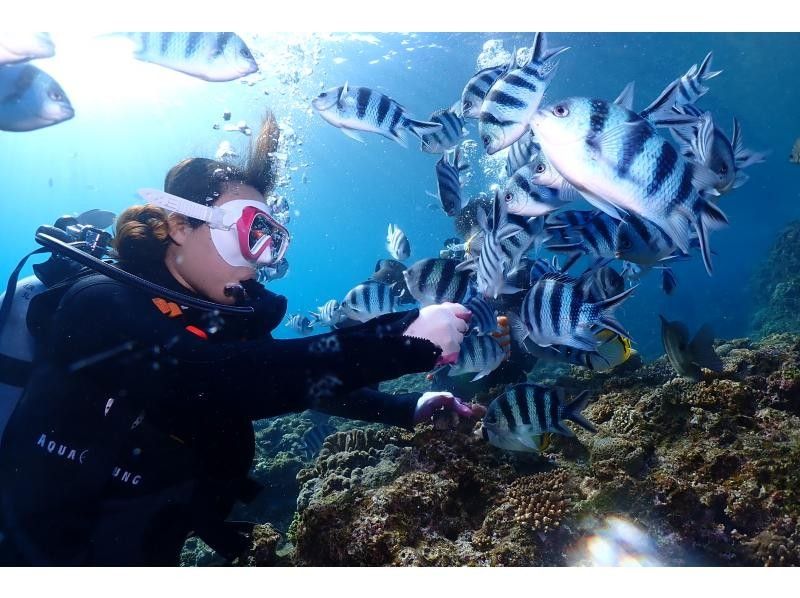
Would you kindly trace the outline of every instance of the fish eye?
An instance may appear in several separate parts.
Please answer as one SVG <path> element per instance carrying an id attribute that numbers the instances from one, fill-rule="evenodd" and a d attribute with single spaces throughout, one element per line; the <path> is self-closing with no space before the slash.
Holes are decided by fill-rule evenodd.
<path id="1" fill-rule="evenodd" d="M 65 98 L 63 94 L 60 90 L 56 89 L 55 89 L 50 91 L 48 95 L 52 100 L 57 101 L 61 101 Z"/>
<path id="2" fill-rule="evenodd" d="M 510 192 L 505 195 L 505 200 L 506 202 L 510 202 L 513 198 L 512 192 L 511 194 Z"/>
<path id="3" fill-rule="evenodd" d="M 553 114 L 559 117 L 565 117 L 569 114 L 569 110 L 566 106 L 562 104 L 557 104 L 553 109 Z"/>
<path id="4" fill-rule="evenodd" d="M 631 249 L 632 245 L 632 244 L 631 240 L 627 237 L 622 237 L 619 244 L 619 248 L 623 250 L 627 250 Z"/>
<path id="5" fill-rule="evenodd" d="M 240 55 L 244 57 L 245 58 L 252 59 L 252 55 L 249 50 L 248 48 L 244 47 L 240 49 Z"/>
<path id="6" fill-rule="evenodd" d="M 728 170 L 728 169 L 727 165 L 724 164 L 720 167 L 719 172 L 719 173 L 723 175 L 727 174 Z"/>
<path id="7" fill-rule="evenodd" d="M 536 166 L 535 171 L 535 172 L 540 174 L 544 172 L 545 170 L 545 165 L 542 163 L 540 163 Z"/>
<path id="8" fill-rule="evenodd" d="M 485 147 L 489 146 L 491 143 L 491 137 L 487 135 L 484 135 L 482 138 L 483 143 Z"/>
<path id="9" fill-rule="evenodd" d="M 470 110 L 472 107 L 473 103 L 470 101 L 464 101 L 463 104 L 463 110 L 466 111 Z"/>

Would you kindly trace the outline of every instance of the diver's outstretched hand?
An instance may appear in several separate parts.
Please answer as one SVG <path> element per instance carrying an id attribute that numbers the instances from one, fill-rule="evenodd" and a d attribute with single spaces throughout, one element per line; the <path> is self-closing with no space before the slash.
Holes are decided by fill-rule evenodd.
<path id="1" fill-rule="evenodd" d="M 437 364 L 453 363 L 457 359 L 461 343 L 468 328 L 468 323 L 473 314 L 461 304 L 447 303 L 427 306 L 420 309 L 419 315 L 403 334 L 407 336 L 427 339 L 442 349 L 442 356 Z"/>
<path id="2" fill-rule="evenodd" d="M 485 407 L 478 405 L 468 405 L 448 392 L 425 392 L 418 400 L 414 416 L 414 424 L 428 422 L 436 411 L 441 410 L 455 412 L 459 417 L 468 418 L 479 418 L 485 415 L 486 411 Z"/>

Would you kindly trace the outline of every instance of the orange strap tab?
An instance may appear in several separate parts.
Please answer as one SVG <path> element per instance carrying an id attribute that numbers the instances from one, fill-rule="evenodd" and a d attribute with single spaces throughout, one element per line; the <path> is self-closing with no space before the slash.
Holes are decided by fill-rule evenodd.
<path id="1" fill-rule="evenodd" d="M 208 336 L 205 331 L 193 325 L 189 325 L 185 327 L 187 331 L 195 335 L 204 340 L 208 340 Z"/>
<path id="2" fill-rule="evenodd" d="M 153 302 L 162 314 L 166 315 L 171 318 L 177 317 L 183 314 L 181 308 L 177 304 L 173 302 L 169 302 L 162 298 L 158 297 L 152 299 Z"/>

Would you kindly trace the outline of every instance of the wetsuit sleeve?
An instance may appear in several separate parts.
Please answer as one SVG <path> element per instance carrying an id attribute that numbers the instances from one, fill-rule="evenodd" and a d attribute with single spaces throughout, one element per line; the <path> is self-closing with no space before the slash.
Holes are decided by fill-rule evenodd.
<path id="1" fill-rule="evenodd" d="M 144 388 L 161 400 L 166 396 L 191 408 L 193 400 L 219 401 L 221 408 L 255 419 L 332 404 L 365 387 L 406 374 L 431 370 L 442 352 L 428 340 L 401 336 L 418 314 L 418 310 L 382 316 L 362 325 L 322 335 L 288 340 L 263 339 L 228 343 L 206 341 L 185 330 L 181 318 L 169 319 L 157 311 L 148 295 L 112 282 L 87 285 L 64 298 L 54 318 L 53 350 L 71 372 L 81 372 L 111 393 Z M 349 403 L 354 408 L 348 416 L 365 419 L 390 409 L 388 400 L 382 399 L 379 405 L 371 405 L 368 397 L 376 395 L 356 393 Z M 171 388 L 174 392 L 157 392 Z"/>
<path id="2" fill-rule="evenodd" d="M 323 401 L 317 409 L 325 413 L 351 419 L 359 419 L 412 429 L 414 428 L 414 414 L 418 400 L 422 395 L 418 393 L 391 394 L 370 388 L 362 388 L 345 396 L 332 401 Z"/>

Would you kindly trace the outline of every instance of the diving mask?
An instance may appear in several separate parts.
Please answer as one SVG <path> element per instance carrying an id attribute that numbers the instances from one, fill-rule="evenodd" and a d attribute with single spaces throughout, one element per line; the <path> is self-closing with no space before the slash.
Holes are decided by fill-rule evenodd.
<path id="1" fill-rule="evenodd" d="M 170 211 L 203 221 L 209 224 L 212 240 L 220 256 L 231 266 L 267 266 L 276 263 L 283 258 L 289 245 L 290 237 L 288 230 L 269 214 L 263 201 L 242 199 L 227 202 L 221 206 L 205 206 L 156 189 L 147 188 L 138 190 L 139 195 L 148 202 Z"/>

